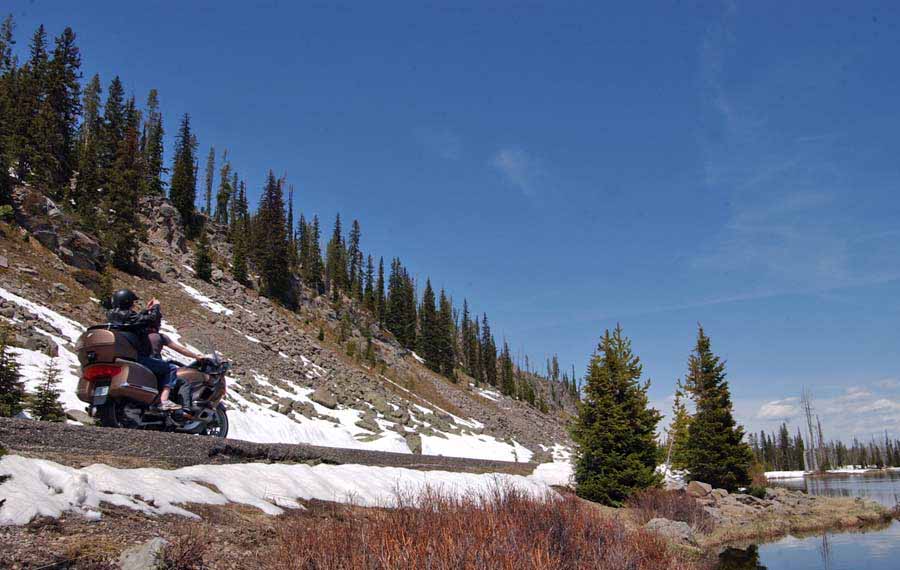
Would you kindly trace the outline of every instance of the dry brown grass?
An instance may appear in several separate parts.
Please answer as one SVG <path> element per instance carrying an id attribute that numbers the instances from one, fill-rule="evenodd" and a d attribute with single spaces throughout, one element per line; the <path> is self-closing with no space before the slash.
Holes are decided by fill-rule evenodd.
<path id="1" fill-rule="evenodd" d="M 628 499 L 626 506 L 631 509 L 639 523 L 643 524 L 654 518 L 663 518 L 671 520 L 684 522 L 690 525 L 696 530 L 703 532 L 709 532 L 713 526 L 713 519 L 703 510 L 703 506 L 694 498 L 688 495 L 682 490 L 667 490 L 650 488 Z"/>
<path id="2" fill-rule="evenodd" d="M 183 526 L 180 533 L 162 550 L 157 570 L 207 570 L 211 568 L 204 562 L 204 556 L 211 547 L 210 538 L 204 531 L 204 527 L 197 524 L 189 524 Z"/>
<path id="3" fill-rule="evenodd" d="M 452 498 L 433 491 L 419 497 L 414 506 L 408 497 L 399 497 L 402 506 L 396 509 L 359 511 L 339 507 L 327 518 L 306 516 L 287 519 L 279 528 L 274 545 L 261 562 L 266 567 L 303 570 L 369 569 L 373 570 L 466 569 L 531 570 L 619 569 L 646 570 L 656 569 L 685 570 L 700 568 L 699 564 L 672 550 L 657 536 L 638 530 L 629 530 L 620 522 L 604 516 L 577 499 L 554 496 L 535 498 L 511 489 L 497 489 L 484 497 Z"/>

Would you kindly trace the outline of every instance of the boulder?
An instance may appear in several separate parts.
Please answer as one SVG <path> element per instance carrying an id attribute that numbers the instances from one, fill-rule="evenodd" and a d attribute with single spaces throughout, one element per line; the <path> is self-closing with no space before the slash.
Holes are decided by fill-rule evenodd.
<path id="1" fill-rule="evenodd" d="M 697 542 L 693 530 L 687 523 L 679 521 L 674 521 L 663 518 L 654 518 L 644 525 L 645 530 L 659 534 L 674 543 L 684 545 L 696 546 Z"/>
<path id="2" fill-rule="evenodd" d="M 405 436 L 406 443 L 408 447 L 413 454 L 422 454 L 422 446 L 421 435 L 414 433 L 407 433 Z"/>
<path id="3" fill-rule="evenodd" d="M 686 488 L 687 495 L 697 498 L 701 498 L 711 494 L 713 489 L 711 485 L 697 481 L 691 481 Z"/>
<path id="4" fill-rule="evenodd" d="M 326 387 L 320 387 L 311 394 L 310 399 L 315 402 L 327 408 L 332 409 L 337 408 L 338 402 L 334 395 L 330 393 Z"/>
<path id="5" fill-rule="evenodd" d="M 84 425 L 94 425 L 95 422 L 93 418 L 83 411 L 75 409 L 69 409 L 65 411 L 67 419 L 78 422 Z"/>
<path id="6" fill-rule="evenodd" d="M 164 539 L 157 537 L 136 546 L 127 549 L 122 552 L 119 559 L 119 567 L 123 570 L 155 570 L 160 567 L 160 560 L 165 547 L 168 543 Z"/>
<path id="7" fill-rule="evenodd" d="M 375 420 L 375 418 L 370 414 L 366 414 L 359 420 L 355 424 L 356 426 L 374 433 L 378 433 L 381 432 L 381 428 Z"/>

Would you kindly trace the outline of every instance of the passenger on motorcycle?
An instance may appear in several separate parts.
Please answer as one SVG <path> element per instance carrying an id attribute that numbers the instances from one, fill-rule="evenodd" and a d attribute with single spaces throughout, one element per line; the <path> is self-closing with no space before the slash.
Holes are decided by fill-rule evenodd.
<path id="1" fill-rule="evenodd" d="M 172 350 L 189 358 L 200 361 L 206 359 L 205 355 L 196 352 L 187 347 L 180 344 L 173 340 L 167 335 L 160 332 L 162 317 L 161 311 L 157 310 L 153 320 L 149 327 L 148 339 L 151 346 L 151 357 L 162 360 L 162 351 L 165 346 Z M 160 397 L 162 408 L 162 402 L 169 402 L 170 395 L 175 386 L 175 382 L 163 384 Z M 177 371 L 177 366 L 170 362 L 166 361 L 170 368 L 170 373 L 167 378 L 176 378 L 172 370 Z"/>
<path id="2" fill-rule="evenodd" d="M 177 369 L 161 358 L 153 356 L 153 350 L 149 337 L 150 330 L 153 325 L 161 320 L 161 314 L 159 302 L 155 299 L 151 299 L 144 310 L 137 312 L 133 310 L 135 303 L 140 299 L 133 291 L 126 289 L 121 289 L 112 294 L 110 301 L 111 307 L 107 314 L 109 323 L 126 332 L 133 334 L 136 339 L 135 346 L 138 356 L 137 362 L 152 371 L 164 388 L 160 398 L 159 408 L 163 410 L 174 410 L 181 409 L 178 405 L 168 399 L 170 393 L 177 380 Z"/>

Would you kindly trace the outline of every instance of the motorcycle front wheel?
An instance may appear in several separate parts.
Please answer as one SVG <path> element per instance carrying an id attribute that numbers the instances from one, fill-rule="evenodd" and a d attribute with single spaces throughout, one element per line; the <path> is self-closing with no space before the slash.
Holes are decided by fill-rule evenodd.
<path id="1" fill-rule="evenodd" d="M 203 434 L 207 436 L 223 438 L 227 437 L 229 427 L 229 423 L 225 407 L 223 403 L 219 403 L 215 411 L 215 419 L 208 424 Z"/>

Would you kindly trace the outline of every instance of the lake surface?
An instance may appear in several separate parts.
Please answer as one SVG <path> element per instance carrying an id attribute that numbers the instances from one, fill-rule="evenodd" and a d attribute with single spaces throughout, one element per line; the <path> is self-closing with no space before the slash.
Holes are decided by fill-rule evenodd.
<path id="1" fill-rule="evenodd" d="M 728 549 L 720 555 L 719 570 L 900 570 L 900 522 L 895 521 L 882 528 L 838 533 L 830 532 L 815 536 L 801 537 L 789 536 L 774 542 L 764 543 L 744 549 Z M 807 491 L 811 494 L 832 496 L 861 497 L 892 507 L 897 504 L 900 497 L 900 470 L 870 475 L 839 475 L 822 478 L 810 478 L 773 481 L 769 484 Z"/>

